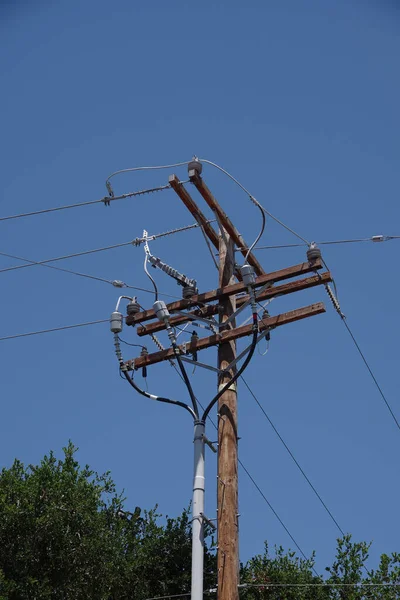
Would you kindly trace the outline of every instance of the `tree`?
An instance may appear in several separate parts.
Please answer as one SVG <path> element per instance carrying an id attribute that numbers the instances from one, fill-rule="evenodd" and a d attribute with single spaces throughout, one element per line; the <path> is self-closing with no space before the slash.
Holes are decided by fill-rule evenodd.
<path id="1" fill-rule="evenodd" d="M 172 594 L 190 590 L 191 557 L 190 518 L 186 509 L 178 519 L 167 518 L 165 524 L 160 524 L 160 518 L 155 509 L 142 513 L 138 507 L 133 513 L 123 508 L 124 498 L 116 493 L 115 486 L 109 474 L 100 475 L 86 467 L 82 469 L 74 457 L 76 449 L 71 443 L 64 450 L 64 458 L 58 461 L 52 452 L 42 460 L 40 465 L 26 467 L 17 459 L 10 469 L 3 469 L 0 475 L 0 597 L 9 600 L 132 600 L 138 600 L 158 595 Z M 215 582 L 214 557 L 207 548 L 205 561 L 208 580 Z"/>
<path id="2" fill-rule="evenodd" d="M 26 467 L 17 459 L 10 469 L 3 469 L 0 474 L 0 600 L 143 600 L 159 596 L 175 595 L 190 592 L 191 562 L 191 519 L 187 509 L 179 517 L 163 519 L 156 509 L 142 511 L 138 506 L 131 511 L 124 506 L 125 499 L 117 492 L 109 473 L 100 475 L 86 467 L 81 468 L 75 458 L 76 448 L 70 443 L 64 450 L 63 459 L 59 460 L 51 453 L 37 466 Z M 332 565 L 326 569 L 329 577 L 325 578 L 315 572 L 314 554 L 308 561 L 278 547 L 271 553 L 266 543 L 264 553 L 252 558 L 241 567 L 241 600 L 400 600 L 400 553 L 382 554 L 377 570 L 368 570 L 367 565 L 370 544 L 355 542 L 348 535 L 337 540 L 337 551 Z M 212 541 L 205 549 L 205 591 L 215 587 L 217 579 L 214 546 Z"/>

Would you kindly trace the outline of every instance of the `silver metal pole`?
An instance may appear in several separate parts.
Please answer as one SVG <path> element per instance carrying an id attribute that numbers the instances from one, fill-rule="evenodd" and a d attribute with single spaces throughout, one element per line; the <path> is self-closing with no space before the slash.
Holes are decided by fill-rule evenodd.
<path id="1" fill-rule="evenodd" d="M 204 468 L 205 460 L 205 424 L 200 421 L 195 421 L 194 434 L 194 476 L 193 489 L 192 512 L 192 567 L 191 590 L 191 600 L 203 600 L 203 579 L 204 557 L 204 518 L 205 478 L 205 472 Z"/>

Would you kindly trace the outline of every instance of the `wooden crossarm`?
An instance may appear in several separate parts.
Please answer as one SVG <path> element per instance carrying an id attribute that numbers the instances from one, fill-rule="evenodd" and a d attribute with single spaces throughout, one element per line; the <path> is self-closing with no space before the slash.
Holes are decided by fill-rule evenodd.
<path id="1" fill-rule="evenodd" d="M 258 302 L 311 288 L 320 285 L 324 285 L 332 281 L 330 272 L 326 272 L 318 275 L 294 281 L 278 286 L 273 286 L 261 292 L 258 296 Z M 212 304 L 188 313 L 188 316 L 180 316 L 171 317 L 170 322 L 172 326 L 181 325 L 191 320 L 190 316 L 194 317 L 199 316 L 207 318 L 218 314 L 218 304 Z M 137 327 L 137 333 L 139 337 L 156 333 L 165 329 L 165 324 L 160 321 L 156 321 L 144 326 Z M 236 299 L 236 307 L 238 308 L 244 304 L 249 300 L 249 295 L 241 296 Z"/>
<path id="2" fill-rule="evenodd" d="M 286 324 L 295 322 L 302 319 L 320 314 L 325 312 L 325 308 L 323 303 L 317 303 L 305 307 L 263 319 L 259 324 L 260 333 L 268 328 L 273 329 Z M 190 348 L 198 351 L 250 335 L 252 331 L 252 325 L 250 324 L 209 336 L 203 338 L 199 338 L 193 349 L 192 345 Z M 125 362 L 130 369 L 137 369 L 174 358 L 174 353 L 172 348 L 157 352 Z M 178 346 L 181 352 L 185 354 L 186 344 Z"/>
<path id="3" fill-rule="evenodd" d="M 247 291 L 246 286 L 241 282 L 193 296 L 191 299 L 185 299 L 169 303 L 167 307 L 170 313 L 177 311 L 181 311 L 219 300 L 223 298 L 234 294 L 236 295 Z M 312 263 L 307 262 L 256 277 L 255 287 L 260 287 L 268 283 L 273 284 L 277 282 L 303 275 L 323 268 L 321 260 L 317 260 Z M 126 317 L 126 325 L 134 325 L 154 319 L 156 316 L 154 310 L 151 309 Z"/>

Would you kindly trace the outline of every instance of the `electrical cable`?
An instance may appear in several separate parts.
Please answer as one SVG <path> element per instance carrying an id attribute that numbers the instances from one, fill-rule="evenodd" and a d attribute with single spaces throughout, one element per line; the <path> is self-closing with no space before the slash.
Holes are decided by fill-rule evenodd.
<path id="1" fill-rule="evenodd" d="M 151 394 L 143 390 L 136 384 L 127 371 L 123 371 L 124 374 L 127 380 L 134 389 L 140 394 L 152 400 L 155 400 L 160 402 L 174 405 L 182 407 L 190 413 L 195 420 L 196 416 L 194 412 L 191 407 L 182 402 Z"/>
<path id="2" fill-rule="evenodd" d="M 331 512 L 310 480 L 286 443 L 256 396 L 243 376 L 241 378 L 247 389 L 259 407 L 283 445 L 299 470 L 305 479 L 320 502 L 342 536 L 346 536 L 343 530 Z"/>
<path id="3" fill-rule="evenodd" d="M 122 282 L 118 282 L 122 284 L 117 286 L 112 280 L 107 280 L 107 279 L 91 275 L 52 265 L 42 262 L 34 261 L 29 259 L 14 255 L 3 253 L 5 252 L 0 252 L 0 255 L 29 263 L 29 264 L 25 266 L 32 266 L 37 265 L 59 271 L 86 278 L 103 282 L 109 284 L 113 285 L 115 287 L 128 287 Z"/>
<path id="4" fill-rule="evenodd" d="M 381 387 L 378 382 L 368 362 L 357 341 L 347 322 L 347 320 L 343 315 L 342 320 L 347 330 L 353 341 L 355 346 L 363 361 L 373 381 L 388 409 L 398 429 L 400 430 L 400 424 L 394 413 L 394 412 Z"/>
<path id="5" fill-rule="evenodd" d="M 325 284 L 325 289 L 334 307 L 350 336 L 370 375 L 377 389 L 397 427 L 400 431 L 400 425 L 399 421 L 395 415 L 393 410 L 369 364 L 348 323 L 346 317 L 341 310 L 337 296 L 337 288 L 334 279 L 332 279 L 336 296 L 333 293 L 329 285 Z M 329 269 L 325 261 L 321 259 L 325 267 L 329 272 Z M 318 272 L 318 276 L 321 277 L 321 276 Z"/>
<path id="6" fill-rule="evenodd" d="M 198 419 L 199 414 L 196 397 L 195 395 L 182 360 L 179 353 L 176 342 L 172 342 L 172 347 L 182 375 L 184 381 L 193 405 L 193 410 L 196 416 L 196 419 Z"/>
<path id="7" fill-rule="evenodd" d="M 110 179 L 119 174 L 146 170 L 158 170 L 162 169 L 178 167 L 187 165 L 192 161 L 182 161 L 184 162 L 175 163 L 167 165 L 155 166 L 146 166 L 136 167 L 119 170 L 114 172 L 106 178 L 106 183 L 110 181 Z"/>
<path id="8" fill-rule="evenodd" d="M 248 470 L 239 459 L 238 462 L 254 485 L 275 516 L 299 551 L 305 560 L 309 560 L 284 523 L 280 517 L 266 497 Z M 312 568 L 315 574 L 319 577 L 318 573 L 313 566 Z"/>
<path id="9" fill-rule="evenodd" d="M 258 331 L 258 316 L 257 312 L 253 314 L 253 324 L 252 328 L 253 334 L 251 346 L 245 360 L 244 361 L 241 366 L 238 370 L 232 377 L 219 391 L 213 399 L 209 404 L 205 410 L 203 414 L 202 421 L 205 422 L 206 418 L 213 407 L 218 400 L 241 375 L 245 370 L 250 362 L 253 356 L 255 349 L 257 345 Z"/>
<path id="10" fill-rule="evenodd" d="M 69 259 L 96 253 L 131 245 L 133 242 L 123 242 L 125 243 L 116 244 L 99 248 L 89 250 L 71 254 L 45 260 L 41 261 L 34 261 L 17 256 L 9 254 L 4 253 L 0 253 L 2 255 L 20 260 L 27 261 L 32 264 L 20 265 L 16 265 L 6 268 L 0 269 L 0 273 L 31 267 L 37 265 L 43 265 L 49 263 L 56 262 Z"/>
<path id="11" fill-rule="evenodd" d="M 110 202 L 155 192 L 171 188 L 170 184 L 166 185 L 124 194 L 117 196 L 107 196 L 101 199 L 57 207 L 13 215 L 2 217 L 0 217 L 0 222 L 15 219 L 59 211 L 102 203 L 108 205 Z"/>
<path id="12" fill-rule="evenodd" d="M 47 333 L 60 331 L 82 327 L 102 323 L 109 322 L 109 319 L 103 319 L 99 320 L 77 324 L 48 329 L 25 333 L 20 334 L 16 334 L 8 336 L 0 337 L 0 341 L 2 341 L 19 338 L 43 334 Z"/>
<path id="13" fill-rule="evenodd" d="M 219 165 L 213 162 L 206 159 L 200 158 L 200 162 L 206 163 L 216 168 L 222 172 L 226 175 L 233 181 L 249 196 L 251 201 L 254 203 L 261 209 L 269 216 L 287 230 L 307 244 L 309 247 L 310 243 L 308 241 L 295 231 L 281 221 L 261 205 L 249 191 L 234 177 L 227 171 Z"/>
<path id="14" fill-rule="evenodd" d="M 147 267 L 148 259 L 147 253 L 146 255 L 145 253 L 144 266 L 144 270 L 146 274 L 152 283 L 154 288 L 154 292 L 155 300 L 156 302 L 158 299 L 158 289 L 155 281 L 151 275 L 150 274 Z"/>
<path id="15" fill-rule="evenodd" d="M 380 235 L 378 236 L 373 236 L 369 238 L 362 238 L 348 239 L 338 240 L 318 241 L 314 242 L 318 245 L 337 245 L 342 244 L 357 243 L 370 242 L 377 243 L 400 239 L 400 236 L 394 236 Z M 255 247 L 255 250 L 278 249 L 287 248 L 302 247 L 306 244 L 284 244 L 280 245 L 260 246 Z M 244 248 L 238 248 L 234 251 L 239 251 Z"/>

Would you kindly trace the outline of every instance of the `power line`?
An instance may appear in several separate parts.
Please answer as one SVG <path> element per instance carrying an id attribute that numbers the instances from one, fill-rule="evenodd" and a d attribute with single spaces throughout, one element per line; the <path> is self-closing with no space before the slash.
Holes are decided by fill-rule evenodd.
<path id="1" fill-rule="evenodd" d="M 22 267 L 33 266 L 37 265 L 81 277 L 106 283 L 114 287 L 132 289 L 152 294 L 152 291 L 147 289 L 127 284 L 119 280 L 110 280 L 100 277 L 64 268 L 54 266 L 54 265 L 46 264 L 51 261 L 36 261 L 18 256 L 0 252 L 0 255 L 18 260 L 25 261 L 30 264 L 19 266 Z M 171 295 L 164 293 L 159 293 L 161 295 L 175 299 L 179 299 L 179 296 Z M 10 268 L 10 270 L 18 268 L 18 266 Z M 53 260 L 61 260 L 62 256 L 58 259 L 50 259 Z M 78 255 L 69 255 L 73 257 Z"/>
<path id="2" fill-rule="evenodd" d="M 313 491 L 316 496 L 335 525 L 341 534 L 345 537 L 345 533 L 327 506 L 314 486 L 295 457 L 293 453 L 288 446 L 284 440 L 274 424 L 270 418 L 254 393 L 251 389 L 244 377 L 241 377 L 247 389 L 255 401 L 270 424 L 276 434 L 282 443 L 292 459 Z"/>
<path id="3" fill-rule="evenodd" d="M 48 263 L 60 261 L 83 256 L 91 254 L 105 251 L 131 245 L 133 243 L 131 242 L 126 242 L 98 248 L 80 252 L 62 256 L 41 261 L 32 261 L 27 259 L 14 256 L 15 259 L 22 260 L 27 260 L 30 264 L 20 265 L 16 265 L 6 268 L 0 269 L 0 273 L 27 268 L 37 265 L 44 265 Z M 7 255 L 6 253 L 2 253 L 3 255 L 12 257 L 12 255 Z"/>
<path id="4" fill-rule="evenodd" d="M 43 265 L 52 262 L 60 261 L 96 253 L 132 245 L 134 246 L 138 246 L 144 242 L 144 238 L 140 238 L 138 237 L 131 241 L 107 246 L 80 252 L 40 261 L 36 261 L 5 253 L 0 253 L 1 255 L 30 263 L 25 265 L 16 265 L 6 268 L 0 269 L 0 273 L 21 269 L 37 265 Z M 152 235 L 148 237 L 148 240 L 153 240 L 199 227 L 200 226 L 196 223 L 178 228 L 161 233 Z M 214 220 L 210 220 L 209 223 L 216 221 Z"/>
<path id="5" fill-rule="evenodd" d="M 108 322 L 108 319 L 99 320 L 88 322 L 70 325 L 54 328 L 25 333 L 1 337 L 0 340 L 1 341 L 25 337 L 60 331 L 76 328 L 88 326 Z"/>
<path id="6" fill-rule="evenodd" d="M 374 243 L 383 242 L 400 239 L 400 236 L 395 236 L 378 235 L 367 238 L 344 239 L 342 240 L 316 241 L 315 243 L 319 245 L 334 245 L 354 243 L 372 242 Z M 283 244 L 281 245 L 257 246 L 256 245 L 255 250 L 278 249 L 285 248 L 304 247 L 305 244 Z M 236 249 L 241 251 L 241 248 Z"/>
<path id="7" fill-rule="evenodd" d="M 353 341 L 355 346 L 361 357 L 374 383 L 387 407 L 398 429 L 400 430 L 400 424 L 394 413 L 394 412 L 381 387 L 378 382 L 367 360 L 358 343 L 347 322 L 346 317 L 342 316 L 342 320 L 347 330 Z"/>
<path id="8" fill-rule="evenodd" d="M 56 207 L 35 211 L 13 215 L 2 217 L 0 217 L 0 222 L 15 219 L 23 218 L 25 217 L 43 214 L 70 209 L 86 206 L 102 203 L 108 206 L 110 202 L 155 192 L 162 191 L 171 187 L 168 183 L 167 185 L 157 187 L 124 194 L 117 196 L 107 196 L 101 199 Z"/>
<path id="9" fill-rule="evenodd" d="M 309 560 L 284 523 L 265 495 L 241 460 L 239 458 L 238 462 L 254 485 L 275 516 L 278 520 L 305 560 Z M 319 577 L 318 573 L 313 566 L 312 569 L 314 571 L 315 575 Z"/>

